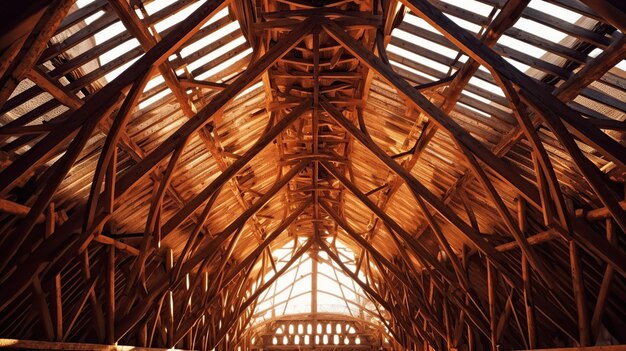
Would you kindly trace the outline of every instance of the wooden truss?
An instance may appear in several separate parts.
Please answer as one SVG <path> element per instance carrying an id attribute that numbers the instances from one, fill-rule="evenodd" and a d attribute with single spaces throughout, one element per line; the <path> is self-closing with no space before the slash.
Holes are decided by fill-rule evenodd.
<path id="1" fill-rule="evenodd" d="M 304 253 L 323 251 L 364 291 L 396 346 L 406 349 L 532 349 L 556 345 L 591 346 L 606 332 L 619 343 L 626 343 L 624 233 L 626 229 L 624 119 L 623 103 L 590 88 L 594 83 L 611 84 L 624 96 L 624 78 L 609 72 L 626 57 L 623 11 L 609 1 L 551 1 L 596 21 L 596 31 L 559 20 L 528 6 L 529 0 L 484 0 L 494 9 L 489 19 L 436 1 L 207 0 L 173 28 L 157 31 L 158 22 L 190 5 L 182 1 L 150 14 L 146 9 L 150 1 L 97 0 L 80 9 L 70 0 L 56 0 L 23 18 L 30 31 L 2 41 L 0 110 L 7 114 L 45 91 L 52 100 L 17 116 L 0 120 L 0 249 L 0 337 L 65 342 L 116 343 L 149 347 L 231 350 L 238 346 L 254 350 L 247 332 L 259 297 Z M 218 40 L 194 51 L 188 48 L 235 21 L 244 43 L 201 67 L 208 72 L 250 49 L 233 67 L 200 79 L 188 61 L 226 45 Z M 513 26 L 522 17 L 558 26 L 578 39 L 579 49 L 540 39 Z M 571 66 L 545 62 L 505 48 L 498 41 L 508 34 L 570 58 Z M 78 69 L 119 43 L 135 37 L 139 45 L 118 59 L 86 73 Z M 467 56 L 466 61 L 451 60 L 391 34 L 396 28 Z M 64 53 L 117 20 L 127 30 L 74 56 Z M 448 76 L 387 50 L 390 44 L 451 66 Z M 524 73 L 504 58 L 505 54 L 547 71 L 559 84 Z M 346 266 L 333 243 L 339 238 L 357 253 L 356 271 Z M 294 254 L 286 265 L 278 266 L 271 250 L 295 239 Z M 582 103 L 589 95 L 614 107 L 620 113 L 606 116 Z M 446 14 L 483 22 L 479 36 L 462 28 Z M 113 80 L 102 83 L 105 72 L 138 57 Z M 499 96 L 471 84 L 471 78 L 486 80 L 502 92 Z M 167 88 L 170 93 L 151 110 L 140 105 Z M 431 33 L 402 19 L 409 13 L 435 29 Z M 449 171 L 440 177 L 423 175 L 431 167 Z M 54 38 L 79 25 L 63 43 Z M 105 14 L 86 26 L 85 19 L 101 11 Z M 472 98 L 470 94 L 491 98 L 491 105 Z M 130 132 L 154 122 L 142 135 Z M 595 47 L 603 51 L 596 57 L 587 56 Z M 427 82 L 418 70 L 435 77 Z M 501 132 L 495 142 L 488 136 Z M 226 8 L 230 15 L 218 18 Z"/>

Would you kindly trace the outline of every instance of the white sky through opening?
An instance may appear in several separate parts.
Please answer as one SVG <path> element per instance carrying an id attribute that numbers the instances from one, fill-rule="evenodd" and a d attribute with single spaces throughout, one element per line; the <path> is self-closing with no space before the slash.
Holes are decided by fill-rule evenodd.
<path id="1" fill-rule="evenodd" d="M 312 312 L 312 279 L 317 279 L 317 313 L 326 313 L 341 314 L 374 322 L 378 319 L 373 316 L 374 306 L 370 300 L 365 297 L 359 285 L 346 274 L 342 270 L 324 251 L 318 251 L 317 276 L 313 277 L 313 269 L 314 261 L 309 253 L 304 254 L 293 266 L 274 282 L 260 297 L 254 315 L 253 324 L 261 323 L 266 320 L 282 316 L 297 314 L 304 314 Z M 355 253 L 340 241 L 336 240 L 335 245 L 342 261 L 351 271 L 356 271 Z M 273 251 L 273 256 L 277 262 L 276 269 L 280 270 L 291 258 L 294 251 L 294 240 L 283 247 Z M 274 274 L 272 270 L 264 277 L 264 281 L 269 280 Z M 361 271 L 358 278 L 365 282 L 365 277 Z"/>
<path id="2" fill-rule="evenodd" d="M 569 35 L 527 18 L 520 18 L 514 26 L 532 34 L 558 44 Z M 181 50 L 181 56 L 186 57 L 214 42 L 230 35 L 240 27 L 235 21 Z M 575 12 L 543 0 L 531 0 L 529 7 L 548 14 L 558 14 L 559 19 L 574 24 L 582 17 Z M 451 59 L 456 59 L 456 51 L 400 30 L 395 30 L 393 35 L 425 49 L 434 51 Z M 246 42 L 241 35 L 235 37 L 227 43 L 188 64 L 188 69 L 192 70 L 202 66 Z M 547 51 L 504 34 L 499 40 L 499 44 L 519 51 L 535 58 L 543 58 Z M 158 32 L 170 28 L 186 18 L 207 0 L 201 0 L 190 4 L 174 15 L 165 18 L 154 25 Z M 388 48 L 389 52 L 395 53 L 410 60 L 427 65 L 431 68 L 444 74 L 448 73 L 449 67 L 398 47 L 391 44 Z M 103 65 L 115 60 L 139 46 L 138 41 L 133 38 L 118 45 L 98 57 L 99 63 Z M 492 7 L 482 2 L 474 0 L 442 0 L 442 1 L 487 18 L 492 12 Z M 253 51 L 248 48 L 226 61 L 196 74 L 196 79 L 203 80 L 211 77 L 240 60 L 248 58 Z M 121 22 L 118 21 L 93 35 L 97 46 L 123 32 L 125 28 Z M 175 4 L 175 0 L 157 0 L 144 5 L 148 14 L 152 15 L 169 6 Z M 470 84 L 498 95 L 504 96 L 499 87 L 480 79 L 473 78 Z M 407 14 L 404 19 L 407 23 L 439 34 L 434 28 L 417 16 Z M 170 91 L 162 85 L 163 89 L 141 103 L 140 108 L 144 108 L 169 95 Z M 480 26 L 462 19 L 447 15 L 463 28 L 475 33 L 480 30 Z M 108 83 L 131 65 L 136 58 L 107 73 L 104 78 Z M 510 58 L 505 59 L 524 73 L 531 69 L 528 65 Z M 429 79 L 435 78 L 397 62 L 391 64 Z M 229 10 L 225 8 L 208 21 L 207 26 L 227 16 Z M 146 87 L 146 91 L 164 82 L 158 75 Z M 104 15 L 104 11 L 99 11 L 86 20 L 88 25 Z M 77 0 L 78 7 L 84 7 L 95 0 Z M 626 71 L 626 61 L 621 61 L 616 67 Z M 468 57 L 463 55 L 458 61 L 465 62 Z M 597 50 L 589 56 L 595 56 L 602 51 Z M 138 16 L 142 18 L 141 12 L 137 9 Z M 464 94 L 469 96 L 468 92 L 464 90 Z"/>

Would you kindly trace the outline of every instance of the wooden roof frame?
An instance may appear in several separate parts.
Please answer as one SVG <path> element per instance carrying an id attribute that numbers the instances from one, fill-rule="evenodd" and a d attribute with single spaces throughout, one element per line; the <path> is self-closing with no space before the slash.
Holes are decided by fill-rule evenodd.
<path id="1" fill-rule="evenodd" d="M 623 141 L 567 104 L 626 57 L 626 38 L 615 30 L 602 51 L 555 89 L 518 70 L 492 48 L 528 8 L 528 0 L 507 0 L 479 38 L 459 26 L 432 2 L 417 0 L 369 2 L 334 1 L 323 4 L 305 0 L 256 1 L 236 0 L 227 2 L 208 0 L 161 38 L 136 12 L 147 14 L 140 1 L 109 0 L 107 4 L 145 52 L 133 65 L 84 100 L 43 70 L 39 60 L 59 27 L 83 20 L 71 10 L 72 0 L 56 0 L 47 7 L 31 31 L 2 51 L 0 106 L 13 106 L 17 86 L 27 78 L 69 109 L 48 125 L 14 120 L 0 127 L 3 151 L 12 142 L 27 144 L 24 152 L 11 152 L 0 171 L 0 229 L 5 256 L 0 259 L 0 309 L 19 316 L 19 306 L 31 298 L 38 313 L 1 323 L 15 329 L 26 323 L 37 337 L 64 342 L 79 320 L 93 320 L 94 327 L 80 338 L 110 344 L 135 340 L 142 346 L 157 345 L 228 349 L 249 342 L 230 338 L 243 335 L 259 296 L 305 252 L 320 248 L 366 292 L 378 310 L 386 310 L 393 319 L 382 321 L 401 347 L 497 347 L 498 343 L 531 349 L 550 341 L 537 330 L 540 322 L 556 331 L 571 345 L 591 346 L 604 325 L 614 330 L 626 324 L 624 311 L 606 312 L 608 304 L 623 296 L 626 260 L 620 233 L 626 232 L 626 205 L 616 183 L 624 182 L 626 151 Z M 228 7 L 253 51 L 251 62 L 226 83 L 198 80 L 190 74 L 181 78 L 171 57 L 217 13 Z M 386 48 L 404 13 L 399 4 L 425 21 L 469 58 L 454 75 L 416 87 L 391 64 Z M 493 149 L 452 113 L 480 64 L 488 69 L 494 82 L 502 91 L 516 125 Z M 376 84 L 388 84 L 390 96 L 405 100 L 407 116 L 416 110 L 419 120 L 428 119 L 411 150 L 391 156 L 374 128 L 366 125 L 365 109 Z M 150 80 L 159 74 L 185 119 L 146 153 L 126 131 Z M 214 135 L 231 103 L 260 79 L 263 83 L 268 124 L 242 154 L 228 154 Z M 436 138 L 445 138 L 466 168 L 442 197 L 413 170 Z M 172 183 L 197 132 L 220 173 L 184 198 Z M 563 177 L 538 127 L 546 127 L 601 206 L 579 216 L 562 187 Z M 144 231 L 134 245 L 107 232 L 120 207 L 148 182 L 153 185 Z M 88 193 L 60 219 L 54 201 L 99 131 L 106 135 L 98 149 Z M 237 177 L 275 142 L 281 163 L 272 181 L 253 196 L 246 195 Z M 477 182 L 495 219 L 510 237 L 508 244 L 481 232 L 466 187 Z M 282 236 L 295 235 L 297 226 L 311 227 L 309 236 L 287 265 L 278 269 L 270 251 Z M 624 11 L 610 1 L 587 1 L 572 6 L 624 31 Z M 358 156 L 387 167 L 388 182 L 370 191 L 362 190 L 367 181 L 357 179 L 356 140 L 361 146 Z M 345 236 L 362 251 L 356 272 L 348 269 L 324 235 Z M 225 195 L 243 210 L 216 233 L 211 233 L 209 218 Z M 526 176 L 524 167 L 503 157 L 525 138 L 535 181 Z M 410 202 L 424 220 L 420 230 L 408 229 L 411 221 L 392 212 L 394 201 Z M 355 214 L 344 208 L 349 203 L 367 211 L 373 222 L 363 234 Z M 82 293 L 64 297 L 63 282 L 81 274 Z M 257 214 L 282 202 L 282 219 L 262 220 Z M 24 200 L 16 196 L 30 178 L 41 183 Z M 184 233 L 181 247 L 164 250 L 159 244 Z M 567 255 L 567 262 L 551 262 L 542 245 L 553 245 L 549 251 Z M 619 171 L 609 176 L 587 149 Z M 135 164 L 123 165 L 121 151 L 134 156 Z M 76 301 L 72 316 L 62 313 L 70 300 Z M 175 210 L 167 209 L 168 198 L 179 200 Z M 273 278 L 263 282 L 263 272 L 273 268 Z M 465 214 L 451 201 L 460 196 Z M 83 317 L 87 300 L 94 316 Z M 360 269 L 367 273 L 366 283 L 357 277 Z M 456 234 L 468 244 L 452 244 Z M 509 197 L 516 197 L 517 207 L 512 210 Z M 379 241 L 391 238 L 390 250 Z M 201 95 L 200 88 L 210 88 L 212 93 Z M 599 212 L 604 224 L 593 221 Z M 624 343 L 625 335 L 612 335 Z"/>

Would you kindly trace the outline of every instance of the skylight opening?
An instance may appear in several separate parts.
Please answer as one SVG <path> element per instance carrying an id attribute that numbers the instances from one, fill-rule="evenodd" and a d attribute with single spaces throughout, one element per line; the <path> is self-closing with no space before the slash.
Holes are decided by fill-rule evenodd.
<path id="1" fill-rule="evenodd" d="M 461 102 L 458 102 L 458 104 L 472 111 L 485 117 L 486 118 L 491 118 L 491 116 L 481 110 L 475 108 L 469 105 L 465 104 Z M 450 160 L 446 159 L 446 162 L 452 163 Z"/>
<path id="2" fill-rule="evenodd" d="M 392 35 L 416 45 L 423 47 L 441 54 L 453 59 L 457 56 L 458 52 L 449 48 L 431 41 L 409 33 L 400 29 L 395 29 Z"/>
<path id="3" fill-rule="evenodd" d="M 406 58 L 415 62 L 418 62 L 424 65 L 426 65 L 444 74 L 448 73 L 449 67 L 440 63 L 422 56 L 414 53 L 405 49 L 398 47 L 392 44 L 387 47 L 387 51 L 391 52 Z"/>
<path id="4" fill-rule="evenodd" d="M 513 59 L 505 57 L 504 59 L 520 71 L 523 72 L 528 72 L 528 70 L 533 67 L 531 67 L 527 65 Z"/>
<path id="5" fill-rule="evenodd" d="M 466 96 L 487 104 L 492 104 L 492 101 L 481 96 L 473 93 L 465 89 L 465 90 L 462 91 L 462 94 Z"/>
<path id="6" fill-rule="evenodd" d="M 175 3 L 177 1 L 175 0 L 155 0 L 144 5 L 144 7 L 147 13 L 151 16 L 166 7 Z"/>
<path id="7" fill-rule="evenodd" d="M 241 97 L 263 87 L 263 83 L 262 80 L 245 89 L 239 94 L 237 95 L 235 99 L 239 99 Z"/>
<path id="8" fill-rule="evenodd" d="M 481 26 L 468 21 L 452 15 L 448 14 L 444 12 L 444 14 L 452 20 L 458 25 L 463 28 L 475 34 L 479 32 L 481 28 Z"/>
<path id="9" fill-rule="evenodd" d="M 235 31 L 240 28 L 238 22 L 232 22 L 227 25 L 221 28 L 199 40 L 181 49 L 180 51 L 183 58 L 187 57 L 191 54 L 201 49 Z"/>
<path id="10" fill-rule="evenodd" d="M 99 57 L 100 65 L 104 65 L 112 61 L 129 52 L 140 45 L 137 39 L 131 39 L 119 45 L 104 53 Z"/>
<path id="11" fill-rule="evenodd" d="M 124 42 L 114 47 L 108 51 L 100 55 L 98 58 L 100 66 L 105 65 L 134 49 L 140 45 L 137 39 L 134 38 Z M 121 21 L 118 21 L 98 32 L 94 36 L 95 44 L 99 45 L 127 30 Z M 138 59 L 138 57 L 109 72 L 104 77 L 107 82 L 111 81 Z"/>
<path id="12" fill-rule="evenodd" d="M 157 75 L 157 76 L 151 79 L 146 85 L 143 91 L 144 93 L 157 86 L 165 82 L 164 78 L 160 75 Z"/>
<path id="13" fill-rule="evenodd" d="M 227 53 L 231 51 L 238 46 L 246 43 L 245 37 L 241 36 L 223 46 L 215 50 L 188 64 L 188 70 L 192 71 L 214 60 L 222 55 Z"/>
<path id="14" fill-rule="evenodd" d="M 227 16 L 229 12 L 228 7 L 225 7 L 208 20 L 201 28 L 203 28 Z"/>
<path id="15" fill-rule="evenodd" d="M 141 55 L 137 57 L 124 64 L 110 72 L 106 74 L 105 75 L 104 77 L 107 82 L 109 82 L 113 80 L 123 72 L 142 56 L 143 55 Z"/>
<path id="16" fill-rule="evenodd" d="M 391 65 L 396 66 L 400 68 L 422 77 L 425 78 L 430 81 L 436 81 L 439 79 L 438 78 L 427 74 L 407 66 L 401 63 L 391 60 L 390 61 Z"/>
<path id="17" fill-rule="evenodd" d="M 78 8 L 82 8 L 94 2 L 96 0 L 76 0 L 76 4 Z"/>
<path id="18" fill-rule="evenodd" d="M 214 67 L 207 71 L 196 76 L 196 79 L 200 80 L 204 80 L 208 78 L 218 74 L 223 71 L 230 66 L 244 59 L 244 58 L 252 53 L 252 48 L 247 48 L 246 50 L 221 64 Z"/>
<path id="19" fill-rule="evenodd" d="M 485 81 L 475 76 L 473 76 L 472 78 L 471 76 L 469 83 L 475 86 L 479 87 L 488 91 L 494 94 L 504 97 L 504 94 L 500 87 L 491 83 Z M 489 101 L 491 100 L 486 100 Z"/>
<path id="20" fill-rule="evenodd" d="M 99 11 L 86 18 L 85 21 L 86 24 L 89 25 L 104 15 L 106 13 L 102 10 Z"/>
<path id="21" fill-rule="evenodd" d="M 462 55 L 458 57 L 458 61 L 462 63 L 466 63 L 469 59 L 469 56 L 465 55 L 467 54 L 462 54 Z M 453 71 L 457 70 L 453 68 Z"/>
<path id="22" fill-rule="evenodd" d="M 588 54 L 589 57 L 594 58 L 595 58 L 603 52 L 604 51 L 600 48 L 595 48 L 593 51 Z"/>
<path id="23" fill-rule="evenodd" d="M 529 3 L 528 7 L 535 9 L 548 14 L 558 14 L 558 18 L 573 24 L 577 22 L 582 16 L 579 14 L 566 8 L 541 0 L 533 0 Z"/>
<path id="24" fill-rule="evenodd" d="M 503 34 L 497 42 L 502 45 L 532 56 L 536 58 L 540 58 L 547 53 L 547 51 L 512 37 L 508 36 Z"/>
<path id="25" fill-rule="evenodd" d="M 311 253 L 304 254 L 287 272 L 277 279 L 271 287 L 262 294 L 256 309 L 254 324 L 275 316 L 282 316 L 287 314 L 310 313 L 312 309 L 312 302 L 317 301 L 316 310 L 320 312 L 324 312 L 348 315 L 356 318 L 360 313 L 369 312 L 362 303 L 365 299 L 361 290 L 325 252 L 320 251 L 316 262 L 312 257 Z M 293 253 L 294 242 L 292 241 L 282 248 L 274 250 L 273 255 L 279 258 L 276 263 L 277 269 L 281 269 L 290 260 Z M 354 264 L 354 253 L 341 242 L 336 241 L 337 250 L 341 259 L 350 270 L 354 271 L 356 268 Z M 313 279 L 317 281 L 317 297 L 313 299 L 312 286 Z M 272 269 L 262 280 L 269 281 L 274 274 Z M 313 265 L 316 265 L 317 275 L 313 275 Z M 360 279 L 365 280 L 364 275 L 360 273 Z"/>
<path id="26" fill-rule="evenodd" d="M 558 43 L 568 36 L 567 34 L 563 32 L 537 22 L 525 18 L 521 18 L 515 23 L 514 27 L 535 35 L 555 43 Z"/>
<path id="27" fill-rule="evenodd" d="M 412 25 L 425 29 L 434 33 L 437 33 L 441 35 L 441 33 L 436 29 L 420 17 L 407 13 L 404 18 L 404 21 Z"/>
<path id="28" fill-rule="evenodd" d="M 100 67 L 105 65 L 126 54 L 140 45 L 137 39 L 133 38 L 116 46 L 98 57 Z M 204 0 L 192 4 L 172 15 L 155 24 L 156 31 L 161 32 L 181 22 L 206 1 Z M 97 46 L 119 35 L 127 30 L 121 21 L 120 20 L 94 34 L 93 38 Z M 176 2 L 176 0 L 156 0 L 145 5 L 146 12 L 151 16 Z M 136 58 L 104 75 L 104 78 L 108 83 L 114 79 L 139 58 Z M 233 47 L 231 42 L 229 45 L 223 47 L 209 55 L 202 58 L 205 63 L 226 52 Z M 221 32 L 217 36 L 209 36 L 208 40 L 215 40 L 222 35 L 227 35 L 238 28 L 238 24 L 233 21 L 234 25 L 229 25 L 226 30 Z M 156 96 L 162 97 L 168 94 L 168 90 L 161 92 L 141 103 L 140 106 L 146 107 L 153 103 Z M 209 20 L 205 25 L 212 23 L 229 14 L 226 7 Z M 84 21 L 89 25 L 106 13 L 103 11 L 99 11 L 89 17 Z M 148 83 L 144 91 L 151 89 L 162 83 L 162 77 L 157 77 Z M 78 0 L 77 3 L 79 9 L 92 3 L 95 0 Z M 195 46 L 191 52 L 199 50 L 200 46 Z M 138 15 L 142 18 L 141 11 L 136 11 Z M 236 43 L 241 43 L 242 38 L 238 38 Z M 209 44 L 205 41 L 199 45 L 206 45 Z"/>
<path id="29" fill-rule="evenodd" d="M 421 18 L 417 16 L 407 13 L 404 18 L 404 21 L 410 24 L 440 35 L 443 35 L 437 29 Z M 451 15 L 445 14 L 460 26 L 474 33 L 478 33 L 481 27 L 473 23 L 457 17 Z M 397 29 L 393 31 L 395 32 Z"/>
<path id="30" fill-rule="evenodd" d="M 165 18 L 161 21 L 155 24 L 154 23 L 154 28 L 160 33 L 184 20 L 188 17 L 199 7 L 205 2 L 203 1 L 199 1 L 179 11 L 172 15 Z"/>
<path id="31" fill-rule="evenodd" d="M 103 29 L 95 34 L 94 37 L 97 45 L 104 42 L 127 30 L 123 23 L 120 21 L 116 21 L 116 22 Z"/>
<path id="32" fill-rule="evenodd" d="M 483 72 L 491 74 L 490 73 L 490 71 L 485 67 L 481 65 L 480 65 L 478 69 L 479 70 Z"/>

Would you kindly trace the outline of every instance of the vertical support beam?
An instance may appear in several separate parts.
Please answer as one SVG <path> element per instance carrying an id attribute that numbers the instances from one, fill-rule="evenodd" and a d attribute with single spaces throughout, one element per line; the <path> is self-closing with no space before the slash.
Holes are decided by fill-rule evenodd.
<path id="1" fill-rule="evenodd" d="M 53 308 L 55 316 L 54 324 L 55 324 L 56 337 L 56 341 L 63 341 L 63 320 L 62 297 L 62 282 L 60 274 L 56 274 L 54 279 L 53 286 L 53 297 L 54 299 L 53 304 Z"/>
<path id="2" fill-rule="evenodd" d="M 96 294 L 94 288 L 97 277 L 92 278 L 91 274 L 89 256 L 89 250 L 85 249 L 82 254 L 81 258 L 82 268 L 84 279 L 87 284 L 88 288 L 88 296 L 90 305 L 93 311 L 95 322 L 94 328 L 99 342 L 104 342 L 105 338 L 105 324 L 104 315 L 100 303 L 98 302 Z"/>
<path id="3" fill-rule="evenodd" d="M 106 343 L 111 344 L 115 344 L 115 245 L 109 245 L 107 252 L 107 256 L 106 263 L 107 267 L 106 272 Z"/>
<path id="4" fill-rule="evenodd" d="M 172 287 L 166 292 L 167 303 L 167 307 L 166 312 L 168 317 L 167 320 L 167 338 L 166 347 L 174 347 L 173 343 L 174 341 L 174 322 L 175 324 L 174 315 L 174 301 Z M 168 274 L 173 270 L 174 264 L 173 250 L 171 249 L 167 249 L 166 256 L 166 270 Z"/>
<path id="5" fill-rule="evenodd" d="M 578 319 L 579 339 L 579 343 L 582 347 L 590 345 L 590 330 L 588 312 L 585 297 L 585 291 L 581 264 L 579 254 L 579 250 L 578 246 L 574 241 L 570 241 L 569 248 L 570 254 L 571 272 L 574 296 L 576 303 Z"/>
<path id="6" fill-rule="evenodd" d="M 496 277 L 494 275 L 493 268 L 489 259 L 486 259 L 487 273 L 488 295 L 489 310 L 490 320 L 490 331 L 491 351 L 498 351 L 497 345 L 496 326 L 496 310 L 495 305 L 496 301 L 495 282 Z"/>
<path id="7" fill-rule="evenodd" d="M 148 334 L 147 322 L 142 325 L 142 326 L 139 330 L 137 337 L 137 345 L 141 347 L 147 347 L 147 332 Z"/>
<path id="8" fill-rule="evenodd" d="M 507 299 L 504 306 L 504 310 L 501 313 L 497 323 L 496 336 L 496 340 L 498 344 L 502 337 L 504 331 L 508 324 L 508 321 L 513 311 L 512 302 L 514 291 L 512 288 Z"/>
<path id="9" fill-rule="evenodd" d="M 543 170 L 540 165 L 536 154 L 532 153 L 531 157 L 532 159 L 535 172 L 537 180 L 537 185 L 540 191 L 540 195 L 542 207 L 543 223 L 547 226 L 550 222 L 553 215 L 553 212 L 548 191 L 547 181 L 544 174 Z"/>
<path id="10" fill-rule="evenodd" d="M 117 169 L 117 156 L 118 152 L 117 147 L 113 147 L 112 154 L 106 173 L 105 190 L 104 192 L 105 196 L 104 203 L 105 201 L 105 211 L 108 213 L 113 214 L 115 197 L 115 184 Z"/>
<path id="11" fill-rule="evenodd" d="M 537 336 L 535 324 L 535 311 L 533 294 L 532 285 L 532 273 L 526 257 L 522 255 L 522 274 L 524 286 L 524 301 L 526 313 L 527 321 L 527 327 L 529 348 L 533 349 L 537 347 Z"/>
<path id="12" fill-rule="evenodd" d="M 607 264 L 598 295 L 591 323 L 591 336 L 594 341 L 597 337 L 602 323 L 602 318 L 605 308 L 606 302 L 614 272 L 614 268 L 610 265 Z M 609 217 L 606 220 L 606 233 L 608 241 L 613 245 L 617 245 L 617 237 L 615 234 L 615 229 L 613 219 Z"/>
<path id="13" fill-rule="evenodd" d="M 445 330 L 445 340 L 446 346 L 449 350 L 453 347 L 451 341 L 451 328 L 449 318 L 449 312 L 448 299 L 444 296 L 446 295 L 442 295 L 442 312 Z"/>
<path id="14" fill-rule="evenodd" d="M 62 299 L 62 283 L 60 274 L 56 274 L 51 285 L 53 301 L 52 308 L 54 315 L 54 322 L 55 340 L 59 342 L 63 341 L 63 322 Z M 55 228 L 56 216 L 54 203 L 50 203 L 46 209 L 45 218 L 45 227 L 44 238 L 47 238 L 53 235 Z"/>
<path id="15" fill-rule="evenodd" d="M 312 267 L 311 280 L 311 311 L 315 316 L 317 313 L 317 302 L 318 286 L 317 281 L 318 283 L 318 254 L 315 250 L 311 254 Z M 316 246 L 318 244 L 313 244 Z"/>
<path id="16" fill-rule="evenodd" d="M 320 55 L 320 28 L 316 27 L 313 33 L 313 81 L 314 85 L 312 121 L 312 154 L 317 155 L 319 151 L 319 123 L 320 111 L 319 100 L 320 94 L 319 90 L 320 86 L 319 77 L 320 69 L 319 65 Z M 316 159 L 313 163 L 313 173 L 312 177 L 314 216 L 314 236 L 316 241 L 320 240 L 319 201 L 318 181 L 319 169 L 319 163 Z M 317 313 L 318 275 L 318 261 L 317 244 L 314 244 L 314 249 L 311 254 L 312 262 L 311 287 L 311 311 L 315 317 Z"/>
<path id="17" fill-rule="evenodd" d="M 537 347 L 537 340 L 535 324 L 535 312 L 533 299 L 532 282 L 532 277 L 530 267 L 525 255 L 522 253 L 521 258 L 523 289 L 523 295 L 526 314 L 528 346 L 530 350 Z M 527 229 L 526 204 L 524 198 L 519 197 L 518 200 L 518 219 L 520 230 L 525 236 Z"/>
<path id="18" fill-rule="evenodd" d="M 33 291 L 33 296 L 35 305 L 38 306 L 40 313 L 40 318 L 43 325 L 43 329 L 48 340 L 54 340 L 54 334 L 53 325 L 50 313 L 49 307 L 46 300 L 45 295 L 42 289 L 40 280 L 39 276 L 35 276 L 32 283 Z"/>

